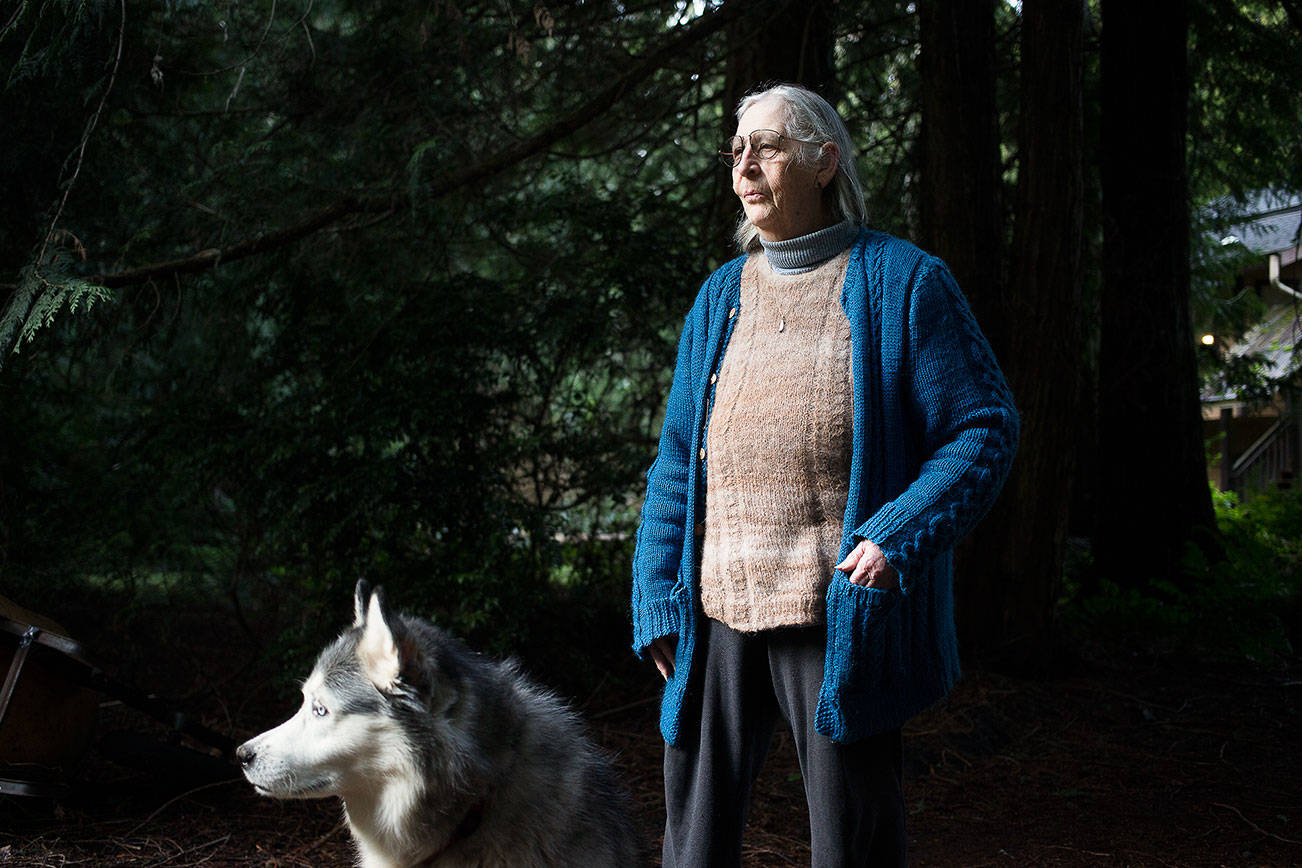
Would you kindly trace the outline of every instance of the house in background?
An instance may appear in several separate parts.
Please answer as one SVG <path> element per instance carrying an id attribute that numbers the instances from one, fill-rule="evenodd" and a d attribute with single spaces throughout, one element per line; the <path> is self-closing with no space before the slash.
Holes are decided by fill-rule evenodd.
<path id="1" fill-rule="evenodd" d="M 1261 196 L 1254 217 L 1233 227 L 1220 243 L 1241 245 L 1252 257 L 1239 274 L 1243 289 L 1257 293 L 1265 308 L 1265 316 L 1238 341 L 1220 344 L 1214 336 L 1204 336 L 1204 343 L 1215 344 L 1227 360 L 1258 359 L 1258 374 L 1278 384 L 1265 395 L 1225 386 L 1206 388 L 1201 396 L 1205 439 L 1219 447 L 1209 450 L 1208 478 L 1222 490 L 1234 490 L 1242 494 L 1294 485 L 1302 466 L 1302 380 L 1295 376 L 1294 349 L 1302 337 L 1302 196 Z"/>

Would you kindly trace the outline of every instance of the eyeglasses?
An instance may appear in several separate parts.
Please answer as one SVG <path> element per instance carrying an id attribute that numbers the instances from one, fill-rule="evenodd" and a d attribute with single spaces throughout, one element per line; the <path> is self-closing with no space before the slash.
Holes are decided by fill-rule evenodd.
<path id="1" fill-rule="evenodd" d="M 791 138 L 773 130 L 762 129 L 753 131 L 749 136 L 734 136 L 726 140 L 719 152 L 720 162 L 727 168 L 733 169 L 741 162 L 748 142 L 752 154 L 761 161 L 772 160 L 782 149 L 783 140 L 805 144 L 818 145 L 823 143 Z"/>

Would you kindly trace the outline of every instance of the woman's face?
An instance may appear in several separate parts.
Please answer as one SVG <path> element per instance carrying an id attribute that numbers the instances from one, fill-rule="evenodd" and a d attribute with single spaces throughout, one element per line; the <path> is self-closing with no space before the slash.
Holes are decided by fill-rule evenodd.
<path id="1" fill-rule="evenodd" d="M 831 223 L 831 211 L 824 203 L 823 190 L 836 172 L 835 145 L 824 145 L 823 158 L 814 163 L 797 160 L 796 148 L 806 147 L 784 138 L 781 149 L 772 159 L 761 161 L 746 147 L 741 160 L 732 170 L 733 190 L 740 200 L 747 218 L 758 229 L 761 239 L 771 242 L 794 238 L 823 228 Z M 780 100 L 768 99 L 750 106 L 739 119 L 736 134 L 747 138 L 754 130 L 772 130 L 785 134 Z"/>

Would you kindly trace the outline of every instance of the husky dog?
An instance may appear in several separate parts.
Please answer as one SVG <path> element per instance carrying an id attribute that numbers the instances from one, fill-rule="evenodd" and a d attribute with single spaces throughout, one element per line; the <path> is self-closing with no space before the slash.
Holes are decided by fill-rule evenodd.
<path id="1" fill-rule="evenodd" d="M 304 703 L 289 721 L 242 744 L 236 752 L 245 775 L 260 794 L 280 798 L 340 797 L 363 868 L 405 868 L 422 865 L 450 868 L 526 868 L 532 866 L 627 868 L 638 861 L 624 796 L 606 759 L 586 735 L 578 718 L 553 696 L 528 682 L 514 667 L 479 656 L 426 620 L 389 612 L 382 591 L 360 581 L 355 592 L 355 623 L 321 653 L 302 689 Z"/>

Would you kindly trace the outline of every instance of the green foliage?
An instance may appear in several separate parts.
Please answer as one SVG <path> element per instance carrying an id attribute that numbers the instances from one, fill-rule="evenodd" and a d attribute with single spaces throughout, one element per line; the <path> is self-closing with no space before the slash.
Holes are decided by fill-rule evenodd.
<path id="1" fill-rule="evenodd" d="M 667 68 L 619 104 L 621 122 L 575 132 L 555 154 L 541 153 L 452 197 L 426 194 L 443 179 L 542 127 L 586 96 L 576 84 L 615 78 L 629 57 L 664 41 L 671 3 L 630 12 L 595 4 L 535 16 L 535 3 L 416 7 L 376 2 L 265 3 L 127 5 L 122 71 L 58 225 L 82 252 L 36 274 L 24 261 L 48 229 L 49 218 L 0 223 L 0 283 L 14 278 L 1 322 L 24 347 L 0 369 L 0 560 L 7 592 L 34 607 L 66 612 L 85 588 L 129 606 L 164 577 L 257 615 L 279 610 L 281 637 L 266 653 L 304 655 L 339 626 L 338 610 L 359 575 L 389 586 L 393 598 L 496 652 L 539 644 L 587 611 L 625 632 L 626 561 L 602 560 L 600 577 L 564 533 L 627 539 L 635 516 L 628 500 L 650 458 L 679 326 L 709 257 L 681 219 L 712 192 L 685 179 L 716 164 L 678 149 L 696 115 L 676 108 L 693 82 Z M 121 20 L 51 3 L 24 6 L 0 53 L 28 64 L 0 96 L 0 112 L 49 139 L 38 153 L 2 124 L 0 138 L 17 171 L 4 177 L 6 203 L 59 202 L 60 158 L 76 152 L 118 41 Z M 291 225 L 331 202 L 357 198 L 382 203 L 294 245 L 187 276 L 129 284 L 109 297 L 89 277 L 220 248 Z M 40 60 L 77 54 L 88 62 L 66 67 Z"/>
<path id="2" fill-rule="evenodd" d="M 1226 537 L 1231 561 L 1241 570 L 1259 577 L 1268 595 L 1295 594 L 1302 589 L 1302 514 L 1302 492 L 1294 490 L 1280 490 L 1259 494 L 1242 503 L 1234 492 L 1221 492 L 1213 487 L 1213 499 L 1219 524 Z M 1195 564 L 1200 567 L 1211 569 L 1204 564 Z"/>
<path id="3" fill-rule="evenodd" d="M 1297 373 L 1297 358 L 1282 373 L 1274 373 L 1270 361 L 1264 354 L 1254 353 L 1223 357 L 1213 352 L 1200 352 L 1199 358 L 1204 387 L 1210 389 L 1217 394 L 1230 394 L 1250 407 L 1263 407 L 1274 401 L 1280 390 L 1295 382 Z"/>
<path id="4" fill-rule="evenodd" d="M 1259 258 L 1240 243 L 1221 243 L 1230 226 L 1249 218 L 1249 205 L 1223 199 L 1209 205 L 1195 215 L 1192 229 L 1191 257 L 1192 318 L 1199 332 L 1215 334 L 1222 342 L 1239 339 L 1265 314 L 1265 307 L 1258 294 L 1241 286 L 1239 276 L 1246 266 L 1259 263 Z"/>
<path id="5" fill-rule="evenodd" d="M 69 314 L 89 312 L 97 302 L 110 300 L 113 294 L 105 288 L 79 278 L 51 273 L 52 268 L 43 272 L 30 265 L 21 271 L 20 280 L 10 303 L 0 314 L 0 347 L 12 346 L 14 352 L 19 352 L 24 344 L 33 341 L 38 330 L 53 324 L 60 313 L 65 310 Z"/>
<path id="6" fill-rule="evenodd" d="M 1201 0 L 1190 6 L 1190 114 L 1187 140 L 1190 195 L 1194 215 L 1191 238 L 1193 319 L 1200 333 L 1211 332 L 1223 341 L 1239 339 L 1264 313 L 1259 297 L 1238 280 L 1244 265 L 1261 262 L 1240 243 L 1221 243 L 1228 229 L 1262 208 L 1262 192 L 1273 191 L 1281 196 L 1302 190 L 1302 104 L 1295 97 L 1302 85 L 1302 68 L 1296 61 L 1302 15 L 1294 3 L 1281 4 L 1267 0 Z M 1222 373 L 1213 355 L 1202 358 L 1204 374 L 1252 387 L 1251 362 L 1239 362 Z M 1277 384 L 1257 382 L 1269 391 Z"/>
<path id="7" fill-rule="evenodd" d="M 1105 577 L 1087 586 L 1078 574 L 1068 576 L 1062 610 L 1065 623 L 1080 641 L 1088 645 L 1104 644 L 1116 650 L 1193 654 L 1217 659 L 1246 658 L 1265 666 L 1276 666 L 1281 655 L 1291 654 L 1302 635 L 1302 491 L 1276 491 L 1260 494 L 1242 503 L 1234 492 L 1221 492 L 1213 486 L 1212 495 L 1227 557 L 1210 561 L 1197 546 L 1190 545 L 1183 568 L 1193 581 L 1184 585 L 1163 581 L 1126 589 Z"/>
<path id="8" fill-rule="evenodd" d="M 1302 114 L 1296 95 L 1302 76 L 1296 60 L 1299 29 L 1302 23 L 1295 8 L 1290 15 L 1273 0 L 1203 0 L 1191 4 L 1190 46 L 1191 80 L 1189 147 L 1190 193 L 1195 205 L 1228 196 L 1241 201 L 1261 190 L 1298 184 L 1302 177 L 1302 136 L 1298 136 Z"/>
<path id="9" fill-rule="evenodd" d="M 33 78 L 62 74 L 70 61 L 77 62 L 77 53 L 67 51 L 68 47 L 75 45 L 90 31 L 103 23 L 108 4 L 82 0 L 36 0 L 18 0 L 7 12 L 0 28 L 0 42 L 8 39 L 15 43 L 16 50 L 3 83 L 5 89 Z"/>

